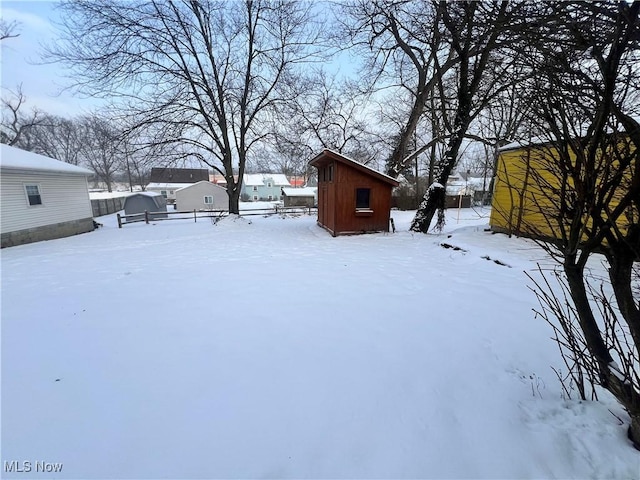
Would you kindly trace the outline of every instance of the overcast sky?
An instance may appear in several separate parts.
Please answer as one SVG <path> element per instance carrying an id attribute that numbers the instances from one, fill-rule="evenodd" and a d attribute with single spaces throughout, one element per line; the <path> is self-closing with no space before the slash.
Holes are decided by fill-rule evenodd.
<path id="1" fill-rule="evenodd" d="M 69 81 L 65 79 L 66 70 L 58 65 L 48 65 L 42 64 L 41 52 L 42 46 L 51 43 L 56 37 L 56 28 L 54 24 L 57 13 L 54 1 L 35 0 L 31 1 L 10 1 L 0 0 L 1 17 L 7 22 L 16 21 L 20 23 L 17 29 L 19 37 L 2 40 L 1 51 L 1 63 L 2 95 L 4 99 L 8 89 L 14 90 L 21 83 L 23 92 L 27 100 L 26 109 L 35 107 L 48 113 L 66 116 L 76 115 L 95 107 L 96 101 L 74 97 L 68 92 L 62 91 Z"/>

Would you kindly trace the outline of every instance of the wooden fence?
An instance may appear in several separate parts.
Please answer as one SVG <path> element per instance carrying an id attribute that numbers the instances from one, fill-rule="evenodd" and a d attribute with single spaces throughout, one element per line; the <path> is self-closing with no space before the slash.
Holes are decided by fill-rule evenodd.
<path id="1" fill-rule="evenodd" d="M 229 212 L 226 210 L 204 210 L 182 211 L 173 211 L 169 210 L 165 212 L 153 212 L 145 211 L 145 213 L 126 215 L 117 214 L 118 226 L 120 228 L 127 224 L 133 223 L 144 222 L 148 224 L 152 222 L 171 220 L 192 220 L 197 223 L 198 218 L 203 219 L 208 219 L 215 223 L 223 217 L 228 216 Z M 287 206 L 289 207 L 280 206 L 276 207 L 267 209 L 246 210 L 241 212 L 239 216 L 263 215 L 261 216 L 295 214 L 306 214 L 311 215 L 311 213 L 317 211 L 316 207 Z"/>

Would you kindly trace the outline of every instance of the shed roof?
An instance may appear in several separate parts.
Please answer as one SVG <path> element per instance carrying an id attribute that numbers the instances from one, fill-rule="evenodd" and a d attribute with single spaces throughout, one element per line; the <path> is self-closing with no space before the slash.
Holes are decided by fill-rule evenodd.
<path id="1" fill-rule="evenodd" d="M 153 167 L 151 173 L 151 177 L 150 182 L 155 183 L 187 183 L 189 184 L 203 180 L 209 181 L 209 174 L 207 169 L 181 168 L 171 168 Z"/>
<path id="2" fill-rule="evenodd" d="M 314 197 L 316 193 L 317 189 L 316 187 L 306 187 L 302 188 L 282 188 L 283 194 L 289 197 Z"/>
<path id="3" fill-rule="evenodd" d="M 4 144 L 0 144 L 0 167 L 4 170 L 16 170 L 34 172 L 62 173 L 70 175 L 76 175 L 87 176 L 94 175 L 91 170 L 64 162 L 42 155 L 24 150 Z"/>
<path id="4" fill-rule="evenodd" d="M 319 154 L 309 162 L 309 165 L 317 167 L 322 166 L 332 160 L 334 160 L 352 167 L 371 176 L 389 184 L 394 187 L 399 185 L 399 182 L 391 176 L 387 175 L 358 162 L 342 154 L 329 149 L 324 149 L 322 153 Z"/>

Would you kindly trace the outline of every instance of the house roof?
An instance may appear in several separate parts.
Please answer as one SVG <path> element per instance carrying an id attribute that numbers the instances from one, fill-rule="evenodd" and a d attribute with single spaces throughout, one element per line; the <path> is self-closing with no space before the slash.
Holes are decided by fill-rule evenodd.
<path id="1" fill-rule="evenodd" d="M 150 182 L 155 183 L 176 183 L 191 184 L 202 180 L 209 181 L 209 174 L 207 169 L 177 168 L 171 168 L 153 167 L 151 173 L 151 177 Z"/>
<path id="2" fill-rule="evenodd" d="M 186 190 L 190 188 L 194 187 L 197 185 L 203 184 L 207 184 L 211 186 L 212 188 L 216 188 L 226 192 L 226 188 L 221 186 L 221 185 L 216 184 L 209 181 L 200 181 L 193 184 L 188 185 L 178 189 L 181 190 Z"/>
<path id="3" fill-rule="evenodd" d="M 320 167 L 333 160 L 350 166 L 356 169 L 393 186 L 398 186 L 399 182 L 392 177 L 371 168 L 339 153 L 329 149 L 324 149 L 322 153 L 319 154 L 313 159 L 309 163 L 310 166 Z"/>
<path id="4" fill-rule="evenodd" d="M 132 197 L 138 195 L 150 197 L 158 197 L 162 196 L 161 194 L 157 192 L 142 191 L 140 192 L 135 192 L 129 195 L 128 196 L 128 197 Z"/>
<path id="5" fill-rule="evenodd" d="M 279 174 L 261 173 L 259 174 L 244 174 L 243 178 L 243 182 L 245 186 L 262 186 L 270 180 L 274 186 L 291 186 L 285 174 Z"/>
<path id="6" fill-rule="evenodd" d="M 292 188 L 286 188 L 285 186 L 282 190 L 283 194 L 289 197 L 314 197 L 316 193 L 317 189 L 316 187 Z"/>
<path id="7" fill-rule="evenodd" d="M 40 172 L 57 173 L 62 173 L 70 175 L 76 175 L 89 176 L 94 174 L 91 170 L 54 159 L 49 157 L 24 150 L 4 144 L 0 144 L 0 168 L 4 170 L 9 170 L 24 171 L 32 173 Z"/>
<path id="8" fill-rule="evenodd" d="M 184 183 L 165 183 L 151 182 L 153 183 L 149 183 L 146 187 L 147 189 L 151 188 L 158 189 L 168 189 L 175 190 L 183 188 L 194 184 L 192 182 Z"/>

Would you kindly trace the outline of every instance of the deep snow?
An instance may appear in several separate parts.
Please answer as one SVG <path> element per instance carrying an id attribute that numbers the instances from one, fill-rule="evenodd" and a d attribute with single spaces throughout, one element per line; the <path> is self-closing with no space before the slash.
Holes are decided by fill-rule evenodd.
<path id="1" fill-rule="evenodd" d="M 639 478 L 640 456 L 626 440 L 626 413 L 605 393 L 597 403 L 561 399 L 561 387 L 551 368 L 563 365 L 547 324 L 533 317 L 534 298 L 524 272 L 534 270 L 536 261 L 549 262 L 532 241 L 487 233 L 488 211 L 450 210 L 445 233 L 425 235 L 407 232 L 413 212 L 392 212 L 399 232 L 334 238 L 316 225 L 315 217 L 230 217 L 218 222 L 185 220 L 132 224 L 118 230 L 114 216 L 102 217 L 103 228 L 81 236 L 2 249 L 2 462 L 31 462 L 31 473 L 2 473 L 8 478 L 45 478 L 34 470 L 37 461 L 63 463 L 63 471 L 46 478 Z M 441 243 L 462 247 L 466 251 L 443 248 Z M 508 264 L 500 266 L 483 256 Z"/>

